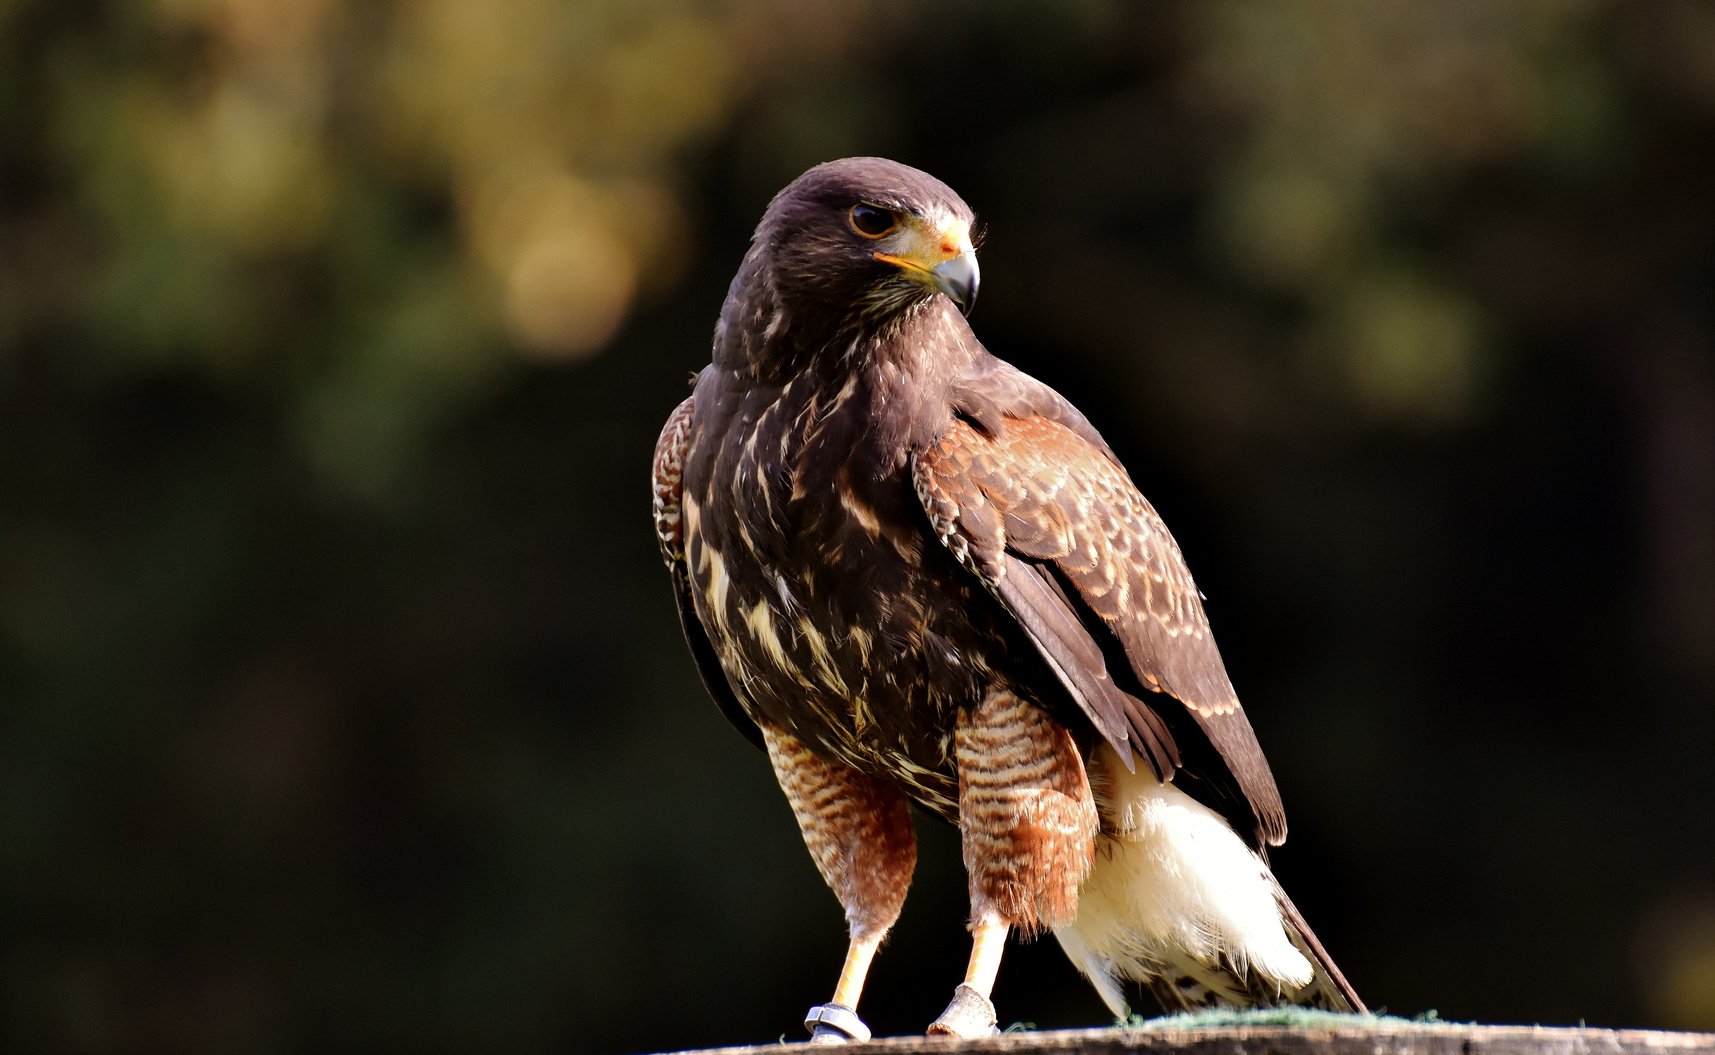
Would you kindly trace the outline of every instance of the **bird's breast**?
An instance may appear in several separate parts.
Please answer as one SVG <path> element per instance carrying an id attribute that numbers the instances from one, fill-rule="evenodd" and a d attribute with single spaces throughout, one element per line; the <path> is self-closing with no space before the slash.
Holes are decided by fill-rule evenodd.
<path id="1" fill-rule="evenodd" d="M 740 699 L 756 719 L 780 726 L 826 754 L 900 781 L 924 804 L 943 812 L 952 810 L 957 791 L 949 749 L 958 708 L 972 703 L 993 676 L 994 632 L 979 618 L 987 598 L 930 534 L 910 482 L 906 452 L 883 443 L 866 418 L 873 410 L 855 386 L 799 396 L 788 388 L 771 401 L 740 402 L 724 426 L 701 430 L 685 476 L 686 553 L 698 614 Z"/>

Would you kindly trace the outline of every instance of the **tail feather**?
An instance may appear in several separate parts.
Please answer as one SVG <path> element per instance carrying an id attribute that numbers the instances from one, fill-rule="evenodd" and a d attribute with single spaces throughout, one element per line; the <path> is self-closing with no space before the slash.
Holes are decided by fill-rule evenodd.
<path id="1" fill-rule="evenodd" d="M 1366 1012 L 1366 1006 L 1309 926 L 1297 908 L 1277 882 L 1275 892 L 1289 937 L 1297 948 L 1312 961 L 1316 969 L 1312 985 L 1314 999 L 1300 1002 L 1328 1010 Z"/>
<path id="2" fill-rule="evenodd" d="M 1104 824 L 1092 872 L 1081 890 L 1078 917 L 1055 933 L 1068 957 L 1087 976 L 1117 1018 L 1129 1014 L 1122 984 L 1126 979 L 1144 984 L 1168 1011 L 1216 1006 L 1251 1007 L 1299 1004 L 1335 1010 L 1363 1010 L 1363 1004 L 1260 858 L 1219 815 L 1148 772 L 1131 773 L 1103 746 L 1092 760 L 1091 781 Z"/>

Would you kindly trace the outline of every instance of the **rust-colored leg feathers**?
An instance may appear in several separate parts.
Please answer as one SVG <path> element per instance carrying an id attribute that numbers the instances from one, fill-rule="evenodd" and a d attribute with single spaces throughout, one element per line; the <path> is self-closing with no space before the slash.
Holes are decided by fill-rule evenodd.
<path id="1" fill-rule="evenodd" d="M 872 958 L 898 917 L 909 888 L 916 861 L 915 834 L 905 796 L 889 784 L 815 755 L 800 741 L 780 729 L 763 726 L 764 742 L 777 778 L 791 806 L 813 861 L 846 912 L 851 941 L 832 1000 L 811 1010 L 806 1022 L 816 1042 L 868 1039 L 869 1032 L 855 1012 Z"/>
<path id="2" fill-rule="evenodd" d="M 966 977 L 946 1011 L 930 1026 L 930 1033 L 969 1036 L 992 1034 L 997 1021 L 990 998 L 1009 930 L 1015 928 L 1027 935 L 1067 924 L 1076 916 L 1080 886 L 1090 870 L 1099 820 L 1082 758 L 1070 734 L 1036 706 L 1008 691 L 995 691 L 959 718 L 954 744 L 960 780 L 959 808 L 964 860 L 970 887 L 973 949 Z"/>

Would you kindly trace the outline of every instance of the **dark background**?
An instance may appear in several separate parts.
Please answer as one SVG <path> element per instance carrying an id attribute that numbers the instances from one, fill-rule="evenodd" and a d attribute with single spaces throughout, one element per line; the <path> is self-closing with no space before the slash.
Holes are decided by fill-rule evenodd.
<path id="1" fill-rule="evenodd" d="M 1715 1028 L 1715 10 L 1703 3 L 1570 0 L 877 3 L 495 0 L 15 0 L 0 4 L 0 1040 L 5 1051 L 639 1051 L 798 1037 L 801 1012 L 830 993 L 843 945 L 840 912 L 815 875 L 762 757 L 726 726 L 696 681 L 650 535 L 646 473 L 656 430 L 703 362 L 724 287 L 770 194 L 814 161 L 881 153 L 927 168 L 961 191 L 988 227 L 975 329 L 993 350 L 1062 389 L 1100 426 L 1180 538 L 1289 808 L 1293 838 L 1275 859 L 1288 887 L 1367 1000 L 1398 1013 L 1516 1022 Z M 952 831 L 925 823 L 917 888 L 864 1002 L 877 1031 L 918 1030 L 946 1001 L 965 959 L 963 884 Z M 997 994 L 1003 1021 L 1099 1024 L 1102 1007 L 1049 943 L 1011 951 Z"/>

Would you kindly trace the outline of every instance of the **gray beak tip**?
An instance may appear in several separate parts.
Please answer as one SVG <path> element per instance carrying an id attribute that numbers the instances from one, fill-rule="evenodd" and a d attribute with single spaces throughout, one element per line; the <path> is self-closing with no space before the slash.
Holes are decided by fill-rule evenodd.
<path id="1" fill-rule="evenodd" d="M 930 271 L 937 289 L 953 300 L 964 315 L 969 315 L 977 295 L 980 282 L 980 273 L 974 254 L 965 253 L 941 263 Z"/>

